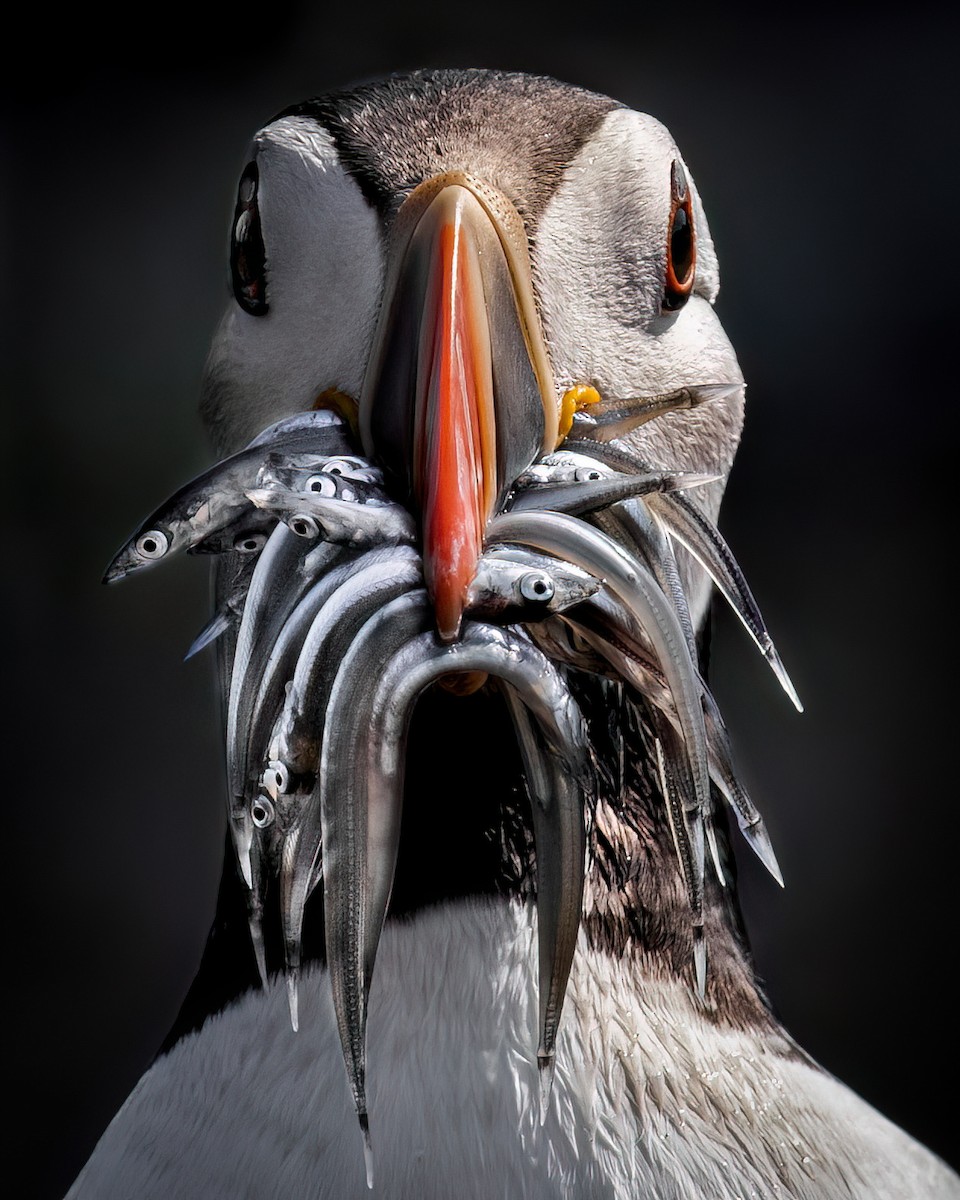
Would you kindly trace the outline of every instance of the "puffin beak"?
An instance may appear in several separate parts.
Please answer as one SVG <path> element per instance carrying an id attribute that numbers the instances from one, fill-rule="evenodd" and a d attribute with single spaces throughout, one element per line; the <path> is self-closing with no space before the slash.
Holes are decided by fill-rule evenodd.
<path id="1" fill-rule="evenodd" d="M 513 204 L 493 188 L 459 171 L 427 180 L 408 197 L 396 216 L 389 256 L 384 302 L 360 401 L 360 428 L 366 454 L 379 460 L 420 521 L 426 583 L 441 640 L 450 643 L 458 638 L 466 596 L 482 551 L 485 529 L 517 478 L 542 452 L 553 450 L 557 441 L 558 401 L 534 298 L 525 230 Z"/>

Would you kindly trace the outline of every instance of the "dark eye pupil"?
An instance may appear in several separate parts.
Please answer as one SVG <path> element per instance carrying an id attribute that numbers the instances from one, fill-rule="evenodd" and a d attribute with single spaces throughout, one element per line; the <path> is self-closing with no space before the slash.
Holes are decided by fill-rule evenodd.
<path id="1" fill-rule="evenodd" d="M 675 275 L 679 281 L 685 281 L 692 265 L 692 229 L 685 210 L 681 207 L 676 213 L 671 234 L 671 257 Z"/>
<path id="2" fill-rule="evenodd" d="M 145 539 L 143 546 L 144 550 L 150 553 L 154 552 L 156 550 L 157 546 L 156 542 L 152 539 Z"/>
<path id="3" fill-rule="evenodd" d="M 666 313 L 678 310 L 685 304 L 693 288 L 696 260 L 696 245 L 691 198 L 682 164 L 674 162 L 671 171 L 671 201 L 669 225 L 667 234 L 666 275 L 661 309 Z"/>
<path id="4" fill-rule="evenodd" d="M 252 316 L 261 316 L 267 312 L 265 267 L 266 255 L 262 234 L 258 202 L 259 175 L 256 163 L 250 163 L 245 169 L 240 181 L 233 225 L 231 244 L 231 269 L 234 294 L 241 307 Z"/>

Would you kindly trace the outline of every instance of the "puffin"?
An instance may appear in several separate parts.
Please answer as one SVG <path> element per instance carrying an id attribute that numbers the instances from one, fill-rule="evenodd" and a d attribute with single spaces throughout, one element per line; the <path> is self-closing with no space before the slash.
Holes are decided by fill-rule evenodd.
<path id="1" fill-rule="evenodd" d="M 745 382 L 716 310 L 718 263 L 695 179 L 666 128 L 615 100 L 550 78 L 485 69 L 402 73 L 288 106 L 255 134 L 241 172 L 230 236 L 230 294 L 205 367 L 200 406 L 214 455 L 235 474 L 258 446 L 258 471 L 223 536 L 191 546 L 213 552 L 215 616 L 197 644 L 217 659 L 227 751 L 228 829 L 217 910 L 198 973 L 170 1034 L 68 1192 L 70 1200 L 190 1197 L 644 1200 L 764 1198 L 895 1200 L 960 1197 L 960 1177 L 816 1063 L 778 1021 L 755 974 L 737 900 L 733 839 L 742 835 L 778 884 L 783 882 L 760 816 L 736 779 L 708 681 L 711 598 L 723 591 L 796 706 L 799 701 L 716 521 L 743 425 Z M 150 518 L 107 578 L 166 555 L 172 524 Z M 287 779 L 305 755 L 304 785 Z"/>

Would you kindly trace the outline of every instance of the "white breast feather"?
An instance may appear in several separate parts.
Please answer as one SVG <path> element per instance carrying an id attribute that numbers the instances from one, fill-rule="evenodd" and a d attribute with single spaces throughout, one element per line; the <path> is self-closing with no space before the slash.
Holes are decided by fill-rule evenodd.
<path id="1" fill-rule="evenodd" d="M 375 1192 L 365 1187 L 362 1151 L 323 971 L 315 972 L 302 986 L 300 1033 L 290 1030 L 282 982 L 245 998 L 178 1046 L 146 1074 L 104 1136 L 67 1200 L 269 1197 L 398 1200 L 725 1200 L 778 1197 L 800 1200 L 946 1200 L 960 1196 L 960 1181 L 943 1163 L 832 1078 L 794 1055 L 788 1039 L 718 1030 L 703 1017 L 683 984 L 642 982 L 634 969 L 580 946 L 564 1014 L 553 1097 L 544 1128 L 537 1121 L 534 916 L 512 903 L 469 901 L 441 907 L 387 928 L 379 954 L 369 1022 L 369 1098 L 375 1157 Z"/>

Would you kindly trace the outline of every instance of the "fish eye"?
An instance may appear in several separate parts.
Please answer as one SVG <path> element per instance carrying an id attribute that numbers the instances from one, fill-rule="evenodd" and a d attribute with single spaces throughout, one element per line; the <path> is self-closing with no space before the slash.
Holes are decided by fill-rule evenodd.
<path id="1" fill-rule="evenodd" d="M 532 571 L 524 574 L 519 580 L 519 589 L 522 597 L 530 601 L 541 602 L 547 602 L 553 597 L 555 590 L 554 582 L 546 572 L 540 571 Z"/>
<path id="2" fill-rule="evenodd" d="M 169 540 L 165 533 L 159 530 L 150 530 L 139 537 L 136 543 L 137 553 L 143 558 L 149 560 L 156 560 L 166 554 L 169 548 Z"/>
<path id="3" fill-rule="evenodd" d="M 666 271 L 662 307 L 664 313 L 676 311 L 684 305 L 692 292 L 696 262 L 696 235 L 693 221 L 692 198 L 683 167 L 676 159 L 671 166 L 671 204 L 667 232 L 666 257 Z"/>
<path id="4" fill-rule="evenodd" d="M 234 550 L 241 554 L 250 555 L 259 552 L 266 542 L 266 535 L 258 530 L 253 532 L 243 533 L 236 536 L 233 542 L 233 546 Z"/>
<path id="5" fill-rule="evenodd" d="M 311 539 L 315 539 L 319 537 L 320 531 L 319 525 L 312 517 L 307 514 L 298 513 L 293 515 L 288 522 L 289 527 L 294 534 L 301 537 Z"/>
<path id="6" fill-rule="evenodd" d="M 275 812 L 273 804 L 267 797 L 260 795 L 251 804 L 251 817 L 255 826 L 262 829 L 271 825 L 275 818 Z"/>
<path id="7" fill-rule="evenodd" d="M 304 490 L 318 495 L 324 498 L 334 498 L 337 493 L 337 485 L 330 472 L 324 471 L 308 478 Z"/>
<path id="8" fill-rule="evenodd" d="M 333 459 L 325 464 L 323 469 L 326 473 L 338 476 L 348 474 L 358 469 L 358 464 L 349 461 L 344 459 Z"/>
<path id="9" fill-rule="evenodd" d="M 264 775 L 264 785 L 276 790 L 276 794 L 284 794 L 288 791 L 291 781 L 290 771 L 282 761 L 274 760 L 269 762 L 267 769 Z"/>
<path id="10" fill-rule="evenodd" d="M 251 161 L 244 170 L 240 179 L 231 235 L 230 263 L 234 295 L 241 308 L 251 316 L 263 316 L 269 311 L 266 296 L 266 253 L 262 233 L 258 201 L 259 175 L 257 164 Z"/>
<path id="11" fill-rule="evenodd" d="M 574 479 L 581 482 L 588 481 L 595 481 L 603 478 L 602 472 L 598 469 L 594 467 L 580 467 L 575 470 Z"/>

